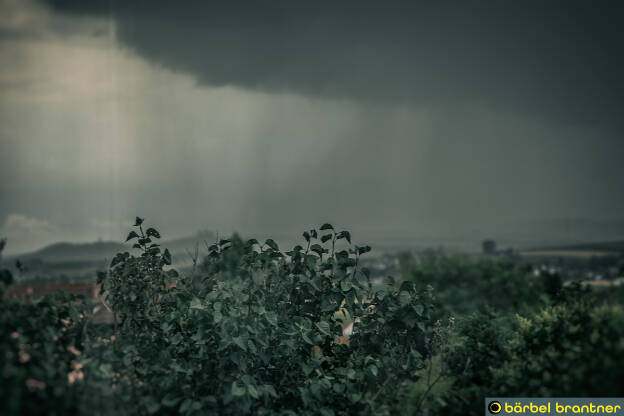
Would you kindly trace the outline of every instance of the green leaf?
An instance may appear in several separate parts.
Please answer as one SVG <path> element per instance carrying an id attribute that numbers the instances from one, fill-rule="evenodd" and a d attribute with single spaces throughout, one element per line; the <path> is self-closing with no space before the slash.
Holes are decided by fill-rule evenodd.
<path id="1" fill-rule="evenodd" d="M 305 342 L 311 345 L 315 345 L 315 343 L 308 337 L 306 333 L 302 333 L 302 337 Z"/>
<path id="2" fill-rule="evenodd" d="M 216 310 L 213 316 L 214 323 L 217 324 L 220 322 L 221 322 L 223 316 L 221 312 Z"/>
<path id="3" fill-rule="evenodd" d="M 131 231 L 128 235 L 126 239 L 126 242 L 132 239 L 140 237 L 139 236 L 135 231 Z"/>
<path id="4" fill-rule="evenodd" d="M 280 249 L 273 239 L 267 239 L 265 242 L 265 244 L 269 246 L 272 250 L 277 251 Z"/>
<path id="5" fill-rule="evenodd" d="M 158 247 L 152 247 L 148 249 L 148 252 L 151 254 L 155 255 L 159 253 L 160 252 L 160 248 Z"/>
<path id="6" fill-rule="evenodd" d="M 185 399 L 180 406 L 179 411 L 180 413 L 184 413 L 188 410 L 192 403 L 192 400 L 190 399 Z"/>
<path id="7" fill-rule="evenodd" d="M 307 231 L 303 233 L 303 236 L 308 243 L 310 240 L 310 235 Z"/>
<path id="8" fill-rule="evenodd" d="M 195 297 L 191 300 L 190 306 L 190 310 L 191 309 L 203 310 L 207 308 L 203 305 L 202 306 L 202 302 L 199 298 Z"/>
<path id="9" fill-rule="evenodd" d="M 371 247 L 369 246 L 366 246 L 362 247 L 357 247 L 358 253 L 360 255 L 368 252 L 371 251 Z"/>
<path id="10" fill-rule="evenodd" d="M 321 242 L 324 243 L 332 239 L 332 235 L 330 234 L 326 234 L 328 235 L 323 235 L 321 238 Z"/>
<path id="11" fill-rule="evenodd" d="M 321 311 L 324 312 L 328 312 L 337 309 L 337 305 L 331 302 L 331 300 L 326 297 L 322 297 L 321 302 Z"/>
<path id="12" fill-rule="evenodd" d="M 170 392 L 169 394 L 162 398 L 161 404 L 167 407 L 172 407 L 176 405 L 176 404 L 180 402 L 181 398 L 173 396 Z"/>
<path id="13" fill-rule="evenodd" d="M 325 223 L 319 228 L 321 231 L 326 230 L 332 230 L 334 229 L 332 225 L 328 223 Z"/>
<path id="14" fill-rule="evenodd" d="M 327 336 L 331 336 L 331 330 L 328 322 L 324 321 L 322 321 L 318 323 L 317 322 L 316 326 L 321 332 Z"/>
<path id="15" fill-rule="evenodd" d="M 332 387 L 335 393 L 340 394 L 342 394 L 345 390 L 345 385 L 342 383 L 334 383 Z"/>
<path id="16" fill-rule="evenodd" d="M 149 237 L 161 238 L 161 236 L 159 232 L 155 229 L 150 227 L 146 231 L 146 235 Z"/>
<path id="17" fill-rule="evenodd" d="M 315 397 L 316 395 L 316 398 L 321 399 L 322 398 L 321 393 L 320 385 L 318 382 L 314 382 L 310 384 L 310 390 Z"/>
<path id="18" fill-rule="evenodd" d="M 276 327 L 278 326 L 277 315 L 273 312 L 269 312 L 265 314 L 265 316 L 267 320 L 272 326 Z"/>
<path id="19" fill-rule="evenodd" d="M 310 280 L 306 282 L 316 291 L 320 291 L 320 289 L 315 280 L 313 279 Z"/>
<path id="20" fill-rule="evenodd" d="M 356 403 L 358 403 L 362 398 L 362 397 L 361 393 L 354 393 L 348 395 L 350 401 L 355 404 Z"/>
<path id="21" fill-rule="evenodd" d="M 273 386 L 268 384 L 266 384 L 263 386 L 265 391 L 266 392 L 275 398 L 279 397 L 278 396 Z"/>
<path id="22" fill-rule="evenodd" d="M 324 249 L 319 244 L 315 244 L 310 247 L 310 250 L 316 253 L 320 256 L 322 256 Z"/>
<path id="23" fill-rule="evenodd" d="M 417 313 L 421 317 L 424 311 L 424 306 L 421 304 L 417 304 L 415 307 L 416 314 Z"/>
<path id="24" fill-rule="evenodd" d="M 399 300 L 400 306 L 404 307 L 404 306 L 408 305 L 411 301 L 411 295 L 406 291 L 404 290 L 399 293 Z"/>
<path id="25" fill-rule="evenodd" d="M 168 249 L 165 249 L 162 255 L 162 259 L 164 264 L 167 265 L 171 265 L 172 259 L 171 260 L 171 255 Z"/>
<path id="26" fill-rule="evenodd" d="M 134 226 L 140 226 L 143 222 L 145 220 L 137 216 L 135 220 L 135 222 Z"/>
<path id="27" fill-rule="evenodd" d="M 255 386 L 251 384 L 247 385 L 247 390 L 250 396 L 255 399 L 258 399 L 260 395 L 259 394 Z"/>
<path id="28" fill-rule="evenodd" d="M 240 397 L 246 394 L 246 389 L 243 387 L 239 387 L 236 381 L 235 380 L 232 384 L 231 391 L 232 396 L 236 397 Z"/>
<path id="29" fill-rule="evenodd" d="M 300 362 L 300 365 L 302 370 L 306 377 L 310 375 L 311 372 L 312 374 L 313 368 L 313 367 L 308 365 L 303 362 Z"/>
<path id="30" fill-rule="evenodd" d="M 348 241 L 349 244 L 351 244 L 351 236 L 349 231 L 342 231 L 342 233 L 347 241 Z"/>
<path id="31" fill-rule="evenodd" d="M 133 357 L 131 354 L 127 354 L 125 355 L 124 355 L 122 360 L 125 366 L 127 367 L 131 365 L 133 361 Z"/>
<path id="32" fill-rule="evenodd" d="M 242 337 L 238 336 L 236 337 L 232 337 L 232 341 L 243 350 L 246 351 L 247 351 L 247 345 L 245 345 L 245 343 Z"/>
<path id="33" fill-rule="evenodd" d="M 103 363 L 99 365 L 98 369 L 103 377 L 106 378 L 112 378 L 115 374 L 112 370 L 112 365 L 107 363 Z"/>

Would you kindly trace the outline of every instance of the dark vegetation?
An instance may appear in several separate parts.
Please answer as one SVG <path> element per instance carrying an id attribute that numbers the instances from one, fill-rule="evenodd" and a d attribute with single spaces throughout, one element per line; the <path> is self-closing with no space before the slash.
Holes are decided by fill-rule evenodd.
<path id="1" fill-rule="evenodd" d="M 403 278 L 435 287 L 434 311 L 441 316 L 449 314 L 456 317 L 456 327 L 450 334 L 447 346 L 440 355 L 440 367 L 434 371 L 444 374 L 425 405 L 418 408 L 408 405 L 410 410 L 419 410 L 425 414 L 481 415 L 483 411 L 483 398 L 487 396 L 538 397 L 620 397 L 624 392 L 624 364 L 617 357 L 624 352 L 624 288 L 620 286 L 590 289 L 577 283 L 564 285 L 558 275 L 546 273 L 535 276 L 530 266 L 503 260 L 456 255 L 452 256 L 431 251 L 417 257 L 404 257 L 402 261 Z M 412 383 L 408 403 L 418 403 L 413 394 L 424 387 Z"/>
<path id="2" fill-rule="evenodd" d="M 0 301 L 0 354 L 2 361 L 0 387 L 0 414 L 9 414 L 375 414 L 482 415 L 484 396 L 624 396 L 624 331 L 623 290 L 619 287 L 591 290 L 579 285 L 564 285 L 556 274 L 532 275 L 531 268 L 497 258 L 474 258 L 434 252 L 402 257 L 399 275 L 393 285 L 376 285 L 361 259 L 371 248 L 352 244 L 350 234 L 327 225 L 303 233 L 303 244 L 283 253 L 274 241 L 245 240 L 238 236 L 216 242 L 189 273 L 179 274 L 171 267 L 171 253 L 157 244 L 161 234 L 138 219 L 129 237 L 133 250 L 115 255 L 107 271 L 98 275 L 102 295 L 115 318 L 111 324 L 95 324 L 91 318 L 93 305 L 84 298 L 65 294 L 49 295 L 28 302 L 2 297 Z M 6 269 L 0 272 L 0 295 L 12 284 L 12 274 Z M 353 333 L 346 343 L 342 337 L 342 324 L 355 321 Z"/>

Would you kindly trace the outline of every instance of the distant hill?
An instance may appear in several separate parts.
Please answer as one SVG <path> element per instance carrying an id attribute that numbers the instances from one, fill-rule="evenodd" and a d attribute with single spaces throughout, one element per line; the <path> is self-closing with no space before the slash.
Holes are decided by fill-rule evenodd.
<path id="1" fill-rule="evenodd" d="M 79 243 L 59 242 L 30 253 L 6 256 L 2 259 L 6 266 L 11 268 L 21 280 L 66 278 L 72 280 L 95 279 L 95 271 L 104 269 L 117 252 L 133 251 L 131 242 L 125 243 L 98 241 L 100 242 Z M 192 264 L 191 256 L 197 251 L 199 262 L 206 253 L 206 244 L 212 244 L 215 239 L 215 234 L 208 232 L 200 232 L 193 236 L 166 241 L 159 241 L 162 247 L 169 249 L 172 255 L 174 267 L 182 267 Z M 15 264 L 18 259 L 22 266 L 22 270 L 18 271 Z"/>
<path id="2" fill-rule="evenodd" d="M 55 243 L 33 252 L 20 254 L 16 255 L 6 256 L 7 259 L 14 259 L 27 260 L 36 259 L 47 262 L 86 261 L 97 261 L 112 258 L 116 253 L 126 251 L 132 251 L 132 243 L 122 243 L 106 241 L 100 241 L 98 242 L 79 243 L 61 242 Z M 184 253 L 188 250 L 194 250 L 195 246 L 199 245 L 200 250 L 205 247 L 205 242 L 212 244 L 215 238 L 214 234 L 210 232 L 200 232 L 195 235 L 172 240 L 158 241 L 161 246 L 168 249 L 173 253 L 179 252 Z"/>
<path id="3" fill-rule="evenodd" d="M 36 259 L 46 262 L 60 262 L 83 261 L 95 261 L 109 259 L 117 252 L 125 250 L 124 244 L 111 242 L 76 243 L 58 242 L 31 253 L 10 256 L 24 262 L 25 261 Z"/>

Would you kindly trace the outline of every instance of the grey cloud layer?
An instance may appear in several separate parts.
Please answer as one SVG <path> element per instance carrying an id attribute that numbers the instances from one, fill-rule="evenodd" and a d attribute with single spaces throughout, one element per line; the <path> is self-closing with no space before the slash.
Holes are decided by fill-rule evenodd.
<path id="1" fill-rule="evenodd" d="M 612 129 L 622 127 L 621 115 L 624 108 L 624 86 L 621 75 L 624 60 L 622 31 L 617 28 L 624 15 L 624 3 L 615 1 L 587 2 L 565 1 L 420 2 L 326 1 L 303 2 L 277 1 L 229 2 L 97 1 L 93 2 L 49 0 L 58 11 L 114 17 L 120 40 L 154 62 L 194 74 L 201 82 L 212 85 L 229 84 L 269 90 L 289 90 L 303 93 L 407 103 L 432 107 L 478 102 L 504 111 L 517 112 L 557 122 L 580 123 Z"/>

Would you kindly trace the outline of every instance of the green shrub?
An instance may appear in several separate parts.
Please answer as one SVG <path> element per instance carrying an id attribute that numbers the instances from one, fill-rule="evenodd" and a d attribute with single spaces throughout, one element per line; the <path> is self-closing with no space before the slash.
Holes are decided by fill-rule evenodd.
<path id="1" fill-rule="evenodd" d="M 27 414 L 31 415 L 44 414 L 72 414 L 77 412 L 80 395 L 80 380 L 83 376 L 78 359 L 82 345 L 82 334 L 85 328 L 87 308 L 82 300 L 71 295 L 61 294 L 35 299 L 29 305 L 3 297 L 5 289 L 14 282 L 10 270 L 0 268 L 0 414 Z M 0 256 L 7 240 L 0 238 Z"/>
<path id="2" fill-rule="evenodd" d="M 448 415 L 481 415 L 483 411 L 483 398 L 491 394 L 492 382 L 491 367 L 502 364 L 509 356 L 505 345 L 514 331 L 508 319 L 490 310 L 482 313 L 474 313 L 466 317 L 458 318 L 455 330 L 447 332 L 449 339 L 445 346 L 432 360 L 425 373 L 431 373 L 430 377 L 437 377 L 437 383 L 427 396 L 423 396 L 426 388 L 422 382 L 404 384 L 402 393 L 404 397 L 402 405 L 397 413 L 401 414 Z M 419 409 L 420 413 L 416 413 L 415 409 Z"/>
<path id="3" fill-rule="evenodd" d="M 624 362 L 620 359 L 624 353 L 624 311 L 620 305 L 609 305 L 595 306 L 590 302 L 581 300 L 571 303 L 563 303 L 543 310 L 529 319 L 519 317 L 519 329 L 510 340 L 508 348 L 510 357 L 503 365 L 493 371 L 500 394 L 522 393 L 527 396 L 621 397 L 624 393 Z"/>
<path id="4" fill-rule="evenodd" d="M 0 354 L 2 358 L 0 366 L 0 413 L 4 415 L 19 414 L 73 414 L 78 412 L 81 395 L 81 381 L 83 374 L 79 360 L 82 347 L 82 335 L 86 321 L 86 306 L 75 297 L 67 294 L 58 294 L 37 299 L 31 304 L 24 304 L 18 301 L 0 299 Z"/>
<path id="5" fill-rule="evenodd" d="M 352 246 L 349 232 L 336 232 L 330 224 L 304 233 L 305 244 L 283 254 L 273 240 L 237 242 L 222 240 L 210 247 L 206 262 L 199 273 L 181 277 L 168 268 L 171 257 L 152 241 L 159 236 L 154 228 L 143 232 L 142 219 L 137 219 L 137 231 L 127 236 L 142 253 L 138 256 L 123 252 L 113 259 L 109 272 L 100 276 L 103 294 L 118 319 L 114 342 L 92 344 L 86 348 L 85 383 L 95 386 L 115 386 L 104 390 L 98 408 L 117 413 L 202 414 L 387 414 L 396 403 L 397 385 L 405 380 L 416 380 L 428 354 L 427 345 L 433 334 L 430 291 L 419 292 L 411 282 L 394 291 L 374 290 L 368 279 L 368 271 L 359 267 L 359 258 L 371 248 Z M 349 346 L 338 342 L 344 315 L 357 322 Z M 233 257 L 228 254 L 233 246 L 238 254 Z M 175 286 L 167 285 L 175 279 Z"/>
<path id="6" fill-rule="evenodd" d="M 598 305 L 580 288 L 571 287 L 559 292 L 555 304 L 531 314 L 528 318 L 490 313 L 484 315 L 474 314 L 459 320 L 458 328 L 453 332 L 450 342 L 440 356 L 437 368 L 442 382 L 424 405 L 423 414 L 480 415 L 483 411 L 483 398 L 489 396 L 537 397 L 618 397 L 624 394 L 624 366 L 620 358 L 624 352 L 624 311 L 620 305 Z M 421 390 L 416 382 L 407 387 L 401 413 L 407 413 L 413 404 L 420 402 Z"/>

